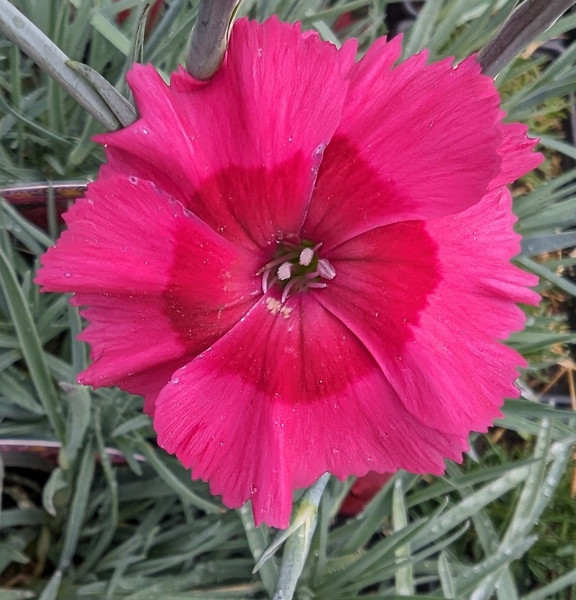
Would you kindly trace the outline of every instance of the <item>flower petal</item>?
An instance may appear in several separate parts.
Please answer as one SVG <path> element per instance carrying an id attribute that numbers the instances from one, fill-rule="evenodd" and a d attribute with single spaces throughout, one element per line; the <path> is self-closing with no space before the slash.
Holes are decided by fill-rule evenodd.
<path id="1" fill-rule="evenodd" d="M 472 430 L 484 431 L 499 413 L 498 409 L 505 397 L 516 397 L 518 393 L 514 385 L 518 367 L 525 363 L 519 355 L 499 342 L 524 325 L 525 316 L 515 302 L 535 303 L 539 296 L 526 287 L 537 283 L 536 278 L 511 265 L 508 260 L 519 252 L 519 237 L 514 233 L 510 194 L 502 188 L 489 194 L 478 204 L 460 214 L 427 222 L 411 222 L 379 228 L 337 247 L 327 256 L 338 274 L 325 294 L 318 296 L 319 301 L 351 329 L 367 347 L 410 412 L 428 426 L 444 432 L 463 435 Z"/>
<path id="2" fill-rule="evenodd" d="M 97 140 L 105 144 L 109 164 L 100 175 L 113 172 L 128 173 L 152 180 L 227 238 L 246 246 L 256 243 L 266 245 L 280 232 L 297 233 L 301 227 L 324 148 L 339 124 L 348 87 L 347 73 L 354 63 L 354 43 L 340 51 L 314 34 L 302 36 L 299 25 L 285 24 L 273 18 L 262 24 L 241 19 L 235 23 L 225 63 L 209 82 L 199 82 L 182 70 L 172 76 L 171 85 L 167 86 L 152 67 L 136 65 L 127 76 L 142 118 L 122 131 L 99 136 Z"/>
<path id="3" fill-rule="evenodd" d="M 510 184 L 520 177 L 532 170 L 542 163 L 544 158 L 542 154 L 533 152 L 534 148 L 539 140 L 534 138 L 527 138 L 528 127 L 519 123 L 513 123 L 511 124 L 504 124 L 502 128 L 503 134 L 503 139 L 499 147 L 498 151 L 502 158 L 502 163 L 499 174 L 491 181 L 490 189 L 495 189 Z"/>
<path id="4" fill-rule="evenodd" d="M 389 385 L 369 353 L 348 329 L 317 304 L 315 290 L 294 295 L 284 304 L 271 294 L 262 298 L 236 327 L 204 353 L 177 372 L 157 400 L 154 422 L 160 446 L 175 454 L 194 477 L 209 480 L 213 494 L 222 494 L 225 505 L 236 508 L 251 498 L 256 522 L 284 528 L 289 523 L 293 489 L 309 485 L 327 470 L 342 479 L 351 474 L 364 475 L 368 470 L 389 471 L 404 468 L 417 472 L 443 472 L 443 457 L 459 458 L 466 445 L 465 437 L 445 435 L 431 429 L 410 414 Z"/>
<path id="5" fill-rule="evenodd" d="M 491 79 L 480 74 L 480 67 L 473 57 L 453 67 L 450 59 L 427 65 L 425 51 L 392 68 L 401 51 L 399 38 L 388 41 L 378 40 L 352 71 L 350 89 L 340 126 L 325 152 L 307 222 L 306 235 L 328 247 L 374 227 L 405 220 L 434 218 L 459 212 L 479 201 L 484 194 L 490 181 L 498 174 L 501 158 L 497 152 L 502 136 L 498 94 Z"/>
<path id="6" fill-rule="evenodd" d="M 85 198 L 80 199 L 65 215 L 68 227 L 57 244 L 44 255 L 36 280 L 45 291 L 76 292 L 73 304 L 86 307 L 81 313 L 91 322 L 81 337 L 92 345 L 93 364 L 80 376 L 82 382 L 95 386 L 118 385 L 131 391 L 157 390 L 166 383 L 166 369 L 175 370 L 220 337 L 237 322 L 261 293 L 259 279 L 255 274 L 264 258 L 246 253 L 217 234 L 153 184 L 136 178 L 113 177 L 90 185 Z M 165 378 L 160 386 L 156 380 L 160 372 Z"/>
<path id="7" fill-rule="evenodd" d="M 391 478 L 394 473 L 379 473 L 370 471 L 364 476 L 357 479 L 353 485 L 344 501 L 340 507 L 338 514 L 345 516 L 353 516 L 362 511 L 365 507 Z"/>

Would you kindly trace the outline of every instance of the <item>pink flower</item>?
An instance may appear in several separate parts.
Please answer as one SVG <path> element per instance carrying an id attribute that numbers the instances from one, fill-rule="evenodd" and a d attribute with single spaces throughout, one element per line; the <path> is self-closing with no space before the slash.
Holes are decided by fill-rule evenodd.
<path id="1" fill-rule="evenodd" d="M 208 82 L 198 82 L 182 70 L 172 75 L 169 87 L 151 66 L 135 66 L 128 77 L 141 117 L 122 131 L 99 136 L 108 160 L 95 183 L 66 215 L 68 230 L 45 256 L 37 280 L 47 291 L 76 292 L 72 300 L 90 323 L 81 337 L 92 345 L 92 364 L 78 379 L 95 387 L 115 385 L 145 397 L 145 410 L 153 416 L 159 445 L 174 454 L 232 508 L 252 500 L 255 522 L 285 528 L 289 521 L 293 489 L 308 486 L 327 470 L 338 477 L 404 469 L 418 473 L 443 473 L 445 458 L 460 460 L 470 431 L 486 431 L 506 396 L 518 396 L 514 383 L 522 357 L 499 342 L 524 325 L 524 315 L 515 302 L 536 303 L 535 278 L 508 263 L 519 250 L 507 184 L 540 163 L 523 125 L 503 125 L 498 95 L 490 78 L 482 76 L 474 57 L 454 66 L 450 59 L 428 65 L 425 51 L 399 64 L 400 40 L 379 39 L 357 64 L 354 40 L 339 49 L 296 26 L 271 19 L 263 24 L 241 20 L 236 23 L 224 67 Z"/>
<path id="2" fill-rule="evenodd" d="M 371 471 L 365 475 L 357 479 L 350 490 L 339 510 L 339 515 L 346 516 L 354 516 L 363 510 L 366 506 L 392 477 L 392 473 L 379 473 Z"/>

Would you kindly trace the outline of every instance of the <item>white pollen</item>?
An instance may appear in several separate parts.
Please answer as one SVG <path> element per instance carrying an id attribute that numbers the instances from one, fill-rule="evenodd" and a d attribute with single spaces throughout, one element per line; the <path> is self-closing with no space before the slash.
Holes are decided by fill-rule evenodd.
<path id="1" fill-rule="evenodd" d="M 284 262 L 278 267 L 277 272 L 278 279 L 282 281 L 288 280 L 291 277 L 292 265 L 290 262 Z"/>
<path id="2" fill-rule="evenodd" d="M 274 315 L 280 314 L 284 319 L 289 319 L 292 311 L 292 308 L 285 306 L 277 300 L 273 298 L 269 297 L 266 301 L 266 305 L 269 311 Z"/>
<path id="3" fill-rule="evenodd" d="M 299 259 L 299 264 L 303 266 L 309 266 L 314 256 L 314 250 L 311 248 L 306 247 L 301 251 Z"/>
<path id="4" fill-rule="evenodd" d="M 326 258 L 318 260 L 317 270 L 321 277 L 325 279 L 331 280 L 336 276 L 336 272 L 334 268 L 331 264 Z"/>

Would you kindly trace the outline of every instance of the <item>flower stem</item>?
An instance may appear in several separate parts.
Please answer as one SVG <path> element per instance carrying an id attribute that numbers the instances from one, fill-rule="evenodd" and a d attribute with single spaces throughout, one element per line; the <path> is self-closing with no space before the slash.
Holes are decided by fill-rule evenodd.
<path id="1" fill-rule="evenodd" d="M 121 124 L 109 106 L 92 86 L 81 76 L 68 66 L 69 57 L 63 52 L 43 33 L 7 0 L 0 0 L 0 33 L 15 44 L 51 77 L 61 85 L 67 93 L 71 96 L 105 127 L 109 130 L 114 130 L 120 128 Z"/>
<path id="2" fill-rule="evenodd" d="M 192 31 L 186 54 L 186 68 L 191 75 L 197 79 L 204 80 L 210 79 L 219 68 L 223 61 L 228 42 L 230 29 L 235 15 L 242 0 L 201 0 L 195 25 Z"/>
<path id="3" fill-rule="evenodd" d="M 269 533 L 267 528 L 263 526 L 256 528 L 254 524 L 254 519 L 249 505 L 245 504 L 238 511 L 243 524 L 249 547 L 255 560 L 263 554 L 269 542 Z M 263 584 L 269 596 L 272 596 L 278 576 L 278 567 L 275 560 L 269 560 L 259 568 L 259 574 Z"/>
<path id="4" fill-rule="evenodd" d="M 484 74 L 491 76 L 497 75 L 501 70 L 505 66 L 531 42 L 547 29 L 569 8 L 574 4 L 576 0 L 524 0 L 512 13 L 501 29 L 495 36 L 482 50 L 477 57 L 482 67 Z"/>
<path id="5" fill-rule="evenodd" d="M 318 508 L 323 492 L 330 478 L 330 474 L 326 473 L 312 486 L 305 493 L 299 503 L 293 519 L 293 523 L 288 531 L 292 531 L 285 543 L 280 571 L 274 595 L 272 600 L 291 600 L 293 596 L 308 555 L 312 538 L 317 524 Z"/>

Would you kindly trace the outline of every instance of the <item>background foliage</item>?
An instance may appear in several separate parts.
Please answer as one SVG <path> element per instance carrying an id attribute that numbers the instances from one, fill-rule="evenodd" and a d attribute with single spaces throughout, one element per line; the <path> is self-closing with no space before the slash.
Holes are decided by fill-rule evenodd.
<path id="1" fill-rule="evenodd" d="M 101 127 L 9 42 L 0 38 L 0 319 L 0 481 L 2 496 L 0 519 L 0 600 L 96 598 L 134 600 L 265 598 L 272 594 L 281 562 L 274 555 L 253 575 L 253 565 L 275 533 L 263 527 L 254 530 L 247 510 L 228 511 L 171 458 L 155 447 L 149 419 L 141 414 L 141 400 L 115 390 L 92 390 L 75 385 L 75 374 L 87 364 L 87 349 L 75 339 L 82 326 L 76 310 L 60 295 L 40 295 L 32 282 L 38 257 L 57 237 L 59 211 L 96 172 L 103 153 L 89 140 Z M 496 78 L 509 119 L 525 121 L 541 140 L 547 162 L 515 187 L 518 229 L 525 237 L 519 264 L 541 276 L 542 305 L 530 311 L 527 329 L 509 341 L 532 362 L 523 378 L 524 400 L 506 403 L 506 417 L 486 436 L 478 436 L 464 465 L 449 464 L 446 477 L 434 478 L 397 473 L 359 516 L 344 519 L 337 511 L 353 482 L 330 481 L 320 504 L 318 525 L 296 594 L 300 599 L 417 598 L 528 600 L 576 598 L 576 481 L 570 460 L 576 438 L 575 409 L 576 279 L 576 152 L 573 141 L 576 46 L 573 35 L 576 13 L 568 13 Z M 405 30 L 405 54 L 429 47 L 433 58 L 466 56 L 484 46 L 515 6 L 511 0 L 429 0 L 423 3 L 386 0 L 245 0 L 240 12 L 261 20 L 273 13 L 288 21 L 298 20 L 336 44 L 348 36 L 358 37 L 364 49 L 378 36 Z M 141 0 L 13 0 L 17 6 L 72 58 L 89 64 L 128 96 L 123 76 L 135 59 L 151 62 L 168 74 L 179 62 L 196 14 L 196 4 L 188 0 L 165 1 L 144 35 L 140 26 Z"/>

